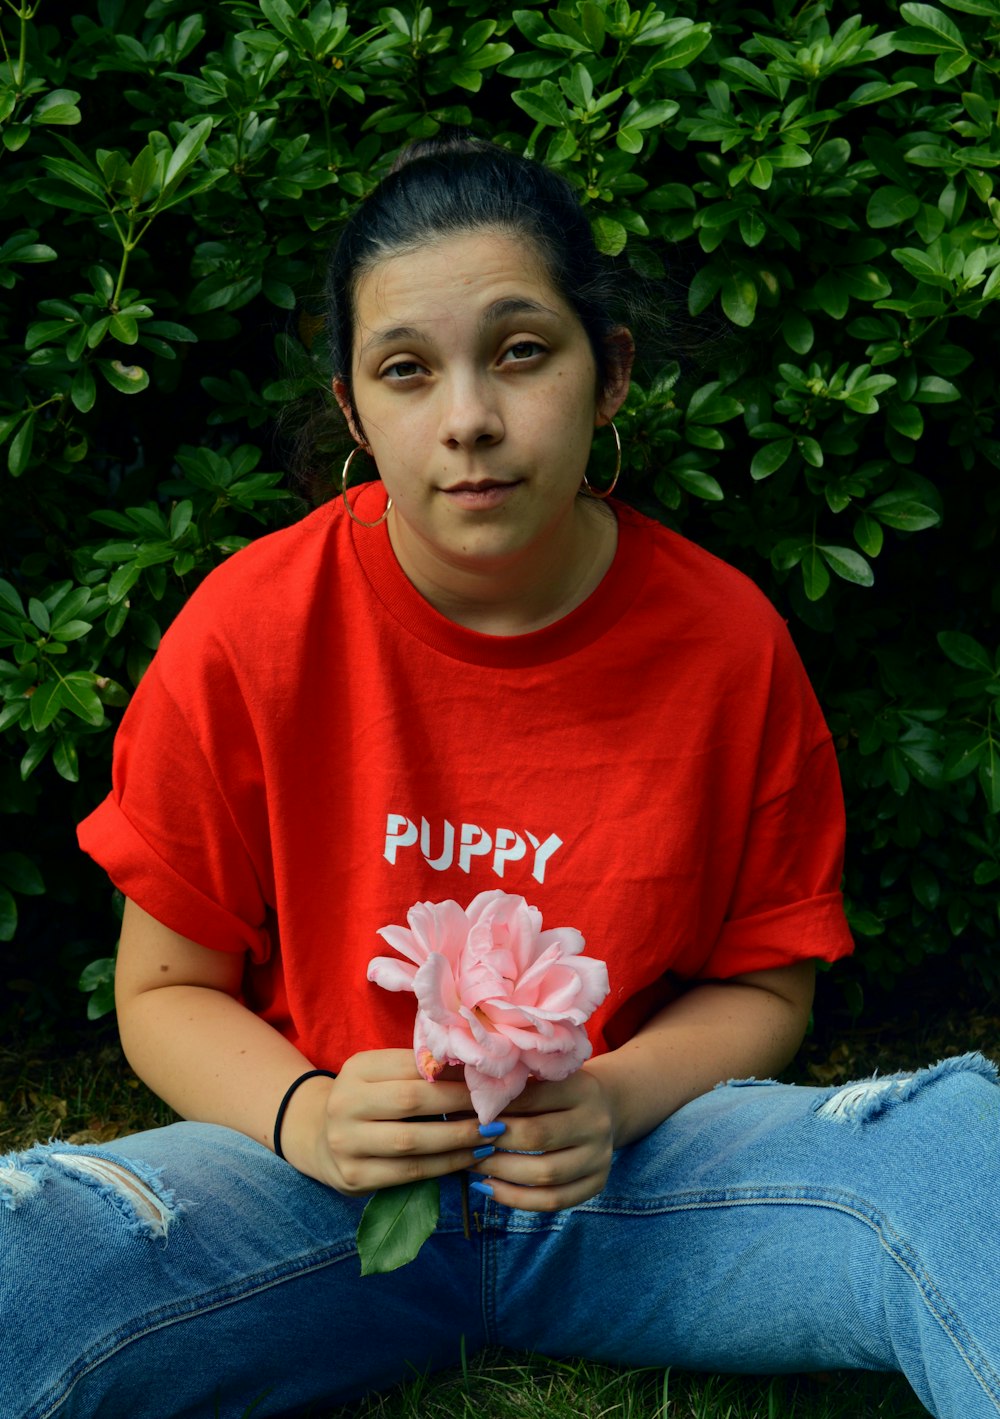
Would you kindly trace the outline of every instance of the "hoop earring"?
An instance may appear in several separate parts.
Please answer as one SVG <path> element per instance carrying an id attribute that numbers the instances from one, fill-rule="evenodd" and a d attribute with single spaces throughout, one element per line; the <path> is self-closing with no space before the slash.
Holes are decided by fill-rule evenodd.
<path id="1" fill-rule="evenodd" d="M 622 458 L 622 447 L 620 437 L 613 421 L 610 421 L 610 428 L 613 435 L 616 447 L 616 462 L 613 477 L 609 486 L 604 491 L 597 491 L 590 485 L 585 472 L 583 478 L 582 491 L 588 496 L 596 500 L 606 500 L 611 496 L 617 484 L 620 475 Z"/>
<path id="2" fill-rule="evenodd" d="M 371 522 L 365 521 L 356 516 L 347 497 L 348 487 L 348 473 L 352 460 L 362 449 L 362 445 L 355 445 L 346 459 L 341 472 L 342 496 L 345 507 L 349 516 L 357 525 L 369 529 L 377 527 L 385 521 L 393 504 L 391 497 L 388 498 L 384 512 L 379 518 Z"/>

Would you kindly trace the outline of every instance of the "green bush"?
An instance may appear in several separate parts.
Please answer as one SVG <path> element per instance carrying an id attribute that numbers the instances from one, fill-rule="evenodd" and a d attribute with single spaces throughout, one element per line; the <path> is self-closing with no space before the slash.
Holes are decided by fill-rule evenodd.
<path id="1" fill-rule="evenodd" d="M 272 421 L 327 383 L 319 301 L 325 254 L 343 218 L 407 140 L 457 123 L 560 167 L 588 205 L 599 246 L 660 285 L 676 356 L 640 377 L 620 421 L 634 499 L 751 573 L 790 619 L 838 741 L 849 810 L 848 910 L 862 950 L 843 980 L 889 989 L 931 956 L 945 955 L 971 986 L 1000 986 L 997 690 L 998 350 L 1000 203 L 992 194 L 1000 155 L 1000 0 L 886 4 L 876 25 L 853 3 L 777 1 L 769 13 L 725 0 L 630 7 L 628 0 L 561 0 L 490 19 L 484 0 L 405 9 L 294 0 L 100 0 L 96 13 L 46 25 L 46 7 L 25 0 L 2 11 L 0 190 L 10 233 L 1 246 L 0 422 L 4 530 L 0 587 L 0 807 L 11 844 L 0 856 L 0 935 L 22 1015 L 66 1011 L 82 965 L 94 1014 L 107 1003 L 114 924 L 103 877 L 73 851 L 71 824 L 106 791 L 112 731 L 163 630 L 198 580 L 248 538 L 301 513 L 305 501 L 282 486 Z"/>

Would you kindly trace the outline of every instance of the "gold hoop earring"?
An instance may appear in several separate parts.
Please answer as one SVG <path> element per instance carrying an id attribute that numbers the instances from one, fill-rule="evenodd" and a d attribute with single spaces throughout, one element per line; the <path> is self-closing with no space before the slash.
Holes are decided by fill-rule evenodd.
<path id="1" fill-rule="evenodd" d="M 590 485 L 585 472 L 583 478 L 582 491 L 588 496 L 596 500 L 605 500 L 611 496 L 617 484 L 621 470 L 622 454 L 622 447 L 620 437 L 613 421 L 610 421 L 610 428 L 614 438 L 616 447 L 616 462 L 613 477 L 609 486 L 604 491 L 597 491 Z"/>
<path id="2" fill-rule="evenodd" d="M 341 474 L 342 496 L 345 507 L 349 516 L 357 525 L 369 529 L 377 527 L 385 521 L 392 506 L 392 498 L 388 498 L 384 512 L 379 518 L 371 522 L 365 521 L 356 516 L 347 497 L 348 487 L 348 473 L 352 460 L 362 449 L 363 445 L 356 445 L 351 451 L 344 463 Z M 365 448 L 365 452 L 371 452 Z"/>

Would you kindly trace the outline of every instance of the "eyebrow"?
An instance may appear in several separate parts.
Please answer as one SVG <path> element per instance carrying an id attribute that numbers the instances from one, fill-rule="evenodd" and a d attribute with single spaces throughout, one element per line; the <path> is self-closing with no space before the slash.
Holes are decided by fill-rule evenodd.
<path id="1" fill-rule="evenodd" d="M 558 312 L 536 301 L 521 297 L 506 297 L 493 302 L 484 311 L 479 322 L 479 329 L 483 330 L 509 317 L 519 315 L 541 315 L 558 318 Z M 406 342 L 420 342 L 426 338 L 417 327 L 401 325 L 377 331 L 361 347 L 359 353 L 364 353 L 371 350 Z"/>

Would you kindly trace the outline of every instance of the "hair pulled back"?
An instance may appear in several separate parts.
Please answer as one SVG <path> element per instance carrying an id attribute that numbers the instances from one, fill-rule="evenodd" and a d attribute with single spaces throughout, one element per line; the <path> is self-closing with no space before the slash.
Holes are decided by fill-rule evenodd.
<path id="1" fill-rule="evenodd" d="M 353 416 L 358 424 L 351 377 L 356 295 L 359 280 L 379 262 L 449 236 L 487 229 L 505 233 L 531 243 L 544 263 L 551 282 L 579 317 L 592 347 L 601 388 L 609 382 L 608 335 L 621 326 L 620 309 L 623 304 L 615 269 L 596 249 L 589 222 L 568 182 L 550 169 L 488 142 L 455 134 L 411 144 L 401 151 L 388 175 L 360 205 L 345 225 L 333 254 L 327 284 L 327 326 L 333 370 L 345 383 Z"/>

